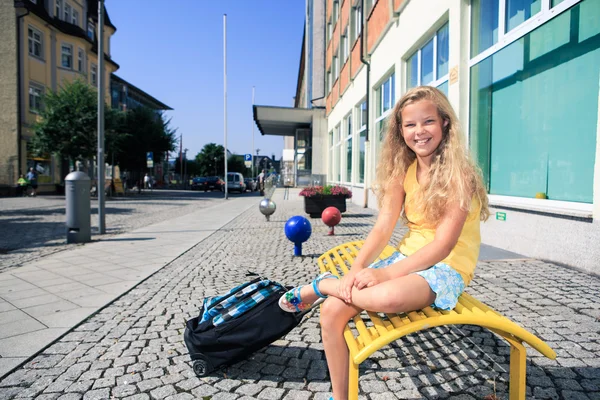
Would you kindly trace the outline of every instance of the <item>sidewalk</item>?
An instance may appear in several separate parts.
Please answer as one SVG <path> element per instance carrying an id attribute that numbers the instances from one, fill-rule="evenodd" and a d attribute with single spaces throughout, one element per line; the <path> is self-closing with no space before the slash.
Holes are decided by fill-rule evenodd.
<path id="1" fill-rule="evenodd" d="M 293 256 L 293 246 L 283 234 L 284 223 L 293 215 L 304 215 L 301 196 L 292 190 L 288 200 L 283 200 L 283 191 L 277 190 L 273 198 L 278 208 L 269 223 L 258 211 L 258 198 L 235 199 L 198 215 L 196 224 L 188 217 L 149 227 L 125 241 L 116 241 L 106 247 L 102 254 L 117 245 L 152 252 L 151 259 L 166 258 L 156 263 L 157 272 L 77 326 L 30 360 L 0 380 L 0 399 L 26 398 L 61 400 L 82 399 L 179 400 L 209 397 L 213 400 L 327 400 L 331 394 L 317 311 L 286 336 L 245 360 L 200 380 L 194 375 L 182 335 L 186 320 L 197 315 L 202 298 L 221 293 L 247 279 L 246 271 L 253 271 L 288 285 L 305 284 L 317 274 L 316 258 L 326 250 L 342 242 L 364 239 L 375 221 L 376 212 L 350 204 L 334 236 L 327 236 L 328 228 L 318 219 L 310 219 L 313 235 L 304 245 L 302 258 Z M 549 360 L 530 349 L 527 358 L 527 397 L 543 399 L 600 399 L 600 278 L 538 260 L 527 259 L 493 248 L 485 248 L 469 292 L 545 340 L 558 354 L 557 360 Z M 446 326 L 408 336 L 383 348 L 361 364 L 360 383 L 360 400 L 419 399 L 493 400 L 508 398 L 508 384 L 510 347 L 487 330 L 470 326 Z M 219 211 L 236 207 L 237 211 L 220 220 L 213 218 Z M 391 241 L 396 242 L 403 236 L 404 230 L 399 224 Z M 190 243 L 189 247 L 174 251 L 180 240 Z M 152 245 L 160 240 L 167 241 L 160 247 Z M 98 244 L 83 246 L 81 250 L 94 248 Z M 209 226 L 211 219 L 222 222 Z M 123 285 L 132 278 L 123 276 Z"/>
<path id="2" fill-rule="evenodd" d="M 201 210 L 196 213 L 153 225 L 108 239 L 83 245 L 76 249 L 62 252 L 42 258 L 38 261 L 0 273 L 0 377 L 63 335 L 69 330 L 174 260 L 189 249 L 225 225 L 256 202 L 256 198 L 238 197 Z"/>

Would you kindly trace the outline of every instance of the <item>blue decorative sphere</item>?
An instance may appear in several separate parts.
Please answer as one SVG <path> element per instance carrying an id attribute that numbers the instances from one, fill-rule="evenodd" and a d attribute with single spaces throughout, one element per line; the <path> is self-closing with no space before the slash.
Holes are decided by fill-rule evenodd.
<path id="1" fill-rule="evenodd" d="M 300 244 L 308 240 L 312 232 L 312 228 L 309 220 L 302 216 L 293 216 L 286 222 L 284 230 L 287 238 L 291 241 L 296 244 Z"/>

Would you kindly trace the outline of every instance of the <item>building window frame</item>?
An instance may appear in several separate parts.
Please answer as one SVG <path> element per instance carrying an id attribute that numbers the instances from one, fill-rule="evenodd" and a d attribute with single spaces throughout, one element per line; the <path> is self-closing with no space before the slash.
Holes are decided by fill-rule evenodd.
<path id="1" fill-rule="evenodd" d="M 92 21 L 88 21 L 87 28 L 87 35 L 90 40 L 94 41 L 95 39 L 95 25 Z"/>
<path id="2" fill-rule="evenodd" d="M 340 67 L 339 62 L 339 46 L 334 53 L 332 60 L 332 83 L 335 83 L 339 77 L 339 71 Z"/>
<path id="3" fill-rule="evenodd" d="M 44 94 L 44 86 L 31 82 L 29 84 L 29 112 L 33 114 L 38 114 L 42 111 L 43 107 L 42 99 Z"/>
<path id="4" fill-rule="evenodd" d="M 64 3 L 63 20 L 69 23 L 71 22 L 72 7 L 71 6 L 69 3 L 66 2 Z"/>
<path id="5" fill-rule="evenodd" d="M 353 180 L 353 155 L 354 157 L 353 144 L 354 144 L 353 137 L 352 111 L 344 117 L 344 126 L 346 133 L 344 138 L 342 147 L 343 151 L 344 167 L 344 172 L 342 175 L 342 180 L 346 183 L 351 184 Z"/>
<path id="6" fill-rule="evenodd" d="M 387 76 L 375 90 L 375 98 L 376 114 L 375 125 L 378 131 L 378 135 L 379 143 L 383 141 L 385 134 L 385 120 L 392 111 L 395 104 L 395 70 Z"/>
<path id="7" fill-rule="evenodd" d="M 340 61 L 342 66 L 345 65 L 349 57 L 349 51 L 350 53 L 349 45 L 350 39 L 349 41 L 348 32 L 348 26 L 347 26 L 341 38 L 341 46 L 340 44 L 341 51 L 341 56 Z"/>
<path id="8" fill-rule="evenodd" d="M 342 124 L 338 123 L 334 128 L 334 177 L 334 182 L 340 183 L 342 179 L 341 177 L 342 171 L 342 159 L 341 155 L 342 149 L 341 143 L 342 143 L 341 137 L 342 133 Z"/>
<path id="9" fill-rule="evenodd" d="M 474 25 L 473 4 L 469 4 L 470 38 L 470 44 L 469 48 L 470 56 L 468 66 L 471 67 L 506 47 L 565 11 L 584 0 L 564 0 L 559 3 L 554 3 L 550 0 L 541 0 L 541 10 L 537 13 L 512 29 L 506 33 L 506 8 L 509 0 L 498 0 L 499 5 L 498 16 L 498 36 L 496 41 L 493 45 L 474 55 L 472 33 Z"/>
<path id="10" fill-rule="evenodd" d="M 72 70 L 74 66 L 73 63 L 73 45 L 66 43 L 62 43 L 61 46 L 61 66 L 62 68 Z"/>
<path id="11" fill-rule="evenodd" d="M 90 84 L 91 82 L 92 86 L 97 87 L 98 82 L 97 77 L 98 79 L 98 71 L 97 64 L 93 63 L 91 63 L 90 68 Z"/>
<path id="12" fill-rule="evenodd" d="M 340 10 L 340 1 L 338 0 L 333 0 L 332 15 L 332 24 L 334 27 L 339 18 Z"/>
<path id="13" fill-rule="evenodd" d="M 357 128 L 355 132 L 356 138 L 355 142 L 358 150 L 356 153 L 356 165 L 358 167 L 353 170 L 356 175 L 355 182 L 359 185 L 364 185 L 365 180 L 366 162 L 366 147 L 367 117 L 368 109 L 366 100 L 363 99 L 355 108 L 357 116 L 356 118 L 357 122 Z M 362 166 L 361 163 L 361 154 L 362 156 Z"/>
<path id="14" fill-rule="evenodd" d="M 440 28 L 436 29 L 434 36 L 429 36 L 420 47 L 406 58 L 407 84 L 407 89 L 418 86 L 427 85 L 427 86 L 438 87 L 445 84 L 449 79 L 449 60 L 446 60 L 446 72 L 441 76 L 439 76 L 438 66 L 440 58 L 441 48 L 439 44 L 440 33 L 445 29 L 447 30 L 448 34 L 446 38 L 448 46 L 446 57 L 449 55 L 449 23 L 447 20 Z M 424 83 L 422 79 L 423 50 L 432 42 L 433 64 L 433 72 L 432 70 L 433 80 Z M 414 57 L 416 57 L 417 65 L 417 84 L 413 86 L 411 84 L 411 77 L 410 75 L 412 71 L 411 64 Z"/>
<path id="15" fill-rule="evenodd" d="M 61 19 L 62 15 L 63 4 L 63 0 L 55 0 L 55 18 L 60 19 Z"/>
<path id="16" fill-rule="evenodd" d="M 74 9 L 72 10 L 71 23 L 77 26 L 79 26 L 79 14 L 78 10 Z"/>
<path id="17" fill-rule="evenodd" d="M 328 135 L 329 137 L 329 172 L 328 170 L 329 181 L 333 181 L 334 175 L 334 151 L 335 147 L 334 140 L 334 130 L 330 130 Z"/>
<path id="18" fill-rule="evenodd" d="M 28 25 L 28 49 L 29 55 L 36 57 L 40 59 L 44 59 L 44 36 L 41 30 L 38 29 L 31 25 Z M 39 54 L 36 54 L 36 43 L 39 47 Z M 40 37 L 36 38 L 36 35 Z"/>
<path id="19" fill-rule="evenodd" d="M 83 49 L 82 48 L 78 48 L 78 72 L 83 73 L 85 70 L 85 53 Z"/>
<path id="20" fill-rule="evenodd" d="M 361 34 L 362 30 L 362 9 L 360 5 L 352 6 L 351 13 L 350 22 L 351 30 L 350 28 L 351 42 L 352 47 Z"/>

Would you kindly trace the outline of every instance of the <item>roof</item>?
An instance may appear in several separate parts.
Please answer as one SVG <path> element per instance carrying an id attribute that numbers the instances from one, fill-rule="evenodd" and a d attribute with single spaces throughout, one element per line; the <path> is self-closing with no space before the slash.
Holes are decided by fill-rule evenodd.
<path id="1" fill-rule="evenodd" d="M 131 91 L 135 92 L 142 97 L 147 101 L 152 104 L 155 109 L 160 110 L 173 110 L 172 108 L 161 102 L 152 96 L 122 78 L 112 73 L 111 76 L 111 80 L 113 80 L 127 86 Z"/>
<path id="2" fill-rule="evenodd" d="M 262 135 L 287 136 L 295 136 L 296 129 L 305 128 L 310 128 L 313 120 L 313 115 L 324 112 L 322 109 L 313 109 L 286 107 L 265 106 L 253 105 L 253 116 L 258 128 Z"/>

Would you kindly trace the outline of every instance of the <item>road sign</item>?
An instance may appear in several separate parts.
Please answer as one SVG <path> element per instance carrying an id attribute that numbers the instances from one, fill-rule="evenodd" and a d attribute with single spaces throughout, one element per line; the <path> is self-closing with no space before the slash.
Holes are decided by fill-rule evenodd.
<path id="1" fill-rule="evenodd" d="M 251 168 L 252 164 L 252 162 L 250 161 L 245 161 L 245 167 L 247 168 Z"/>
<path id="2" fill-rule="evenodd" d="M 146 159 L 147 157 L 147 168 L 153 168 L 154 164 L 153 163 L 153 152 L 147 152 Z"/>
<path id="3" fill-rule="evenodd" d="M 506 213 L 504 212 L 496 212 L 496 219 L 502 221 L 506 221 Z"/>
<path id="4" fill-rule="evenodd" d="M 245 154 L 244 157 L 244 161 L 247 162 L 251 162 L 252 160 L 252 155 L 250 154 Z"/>

